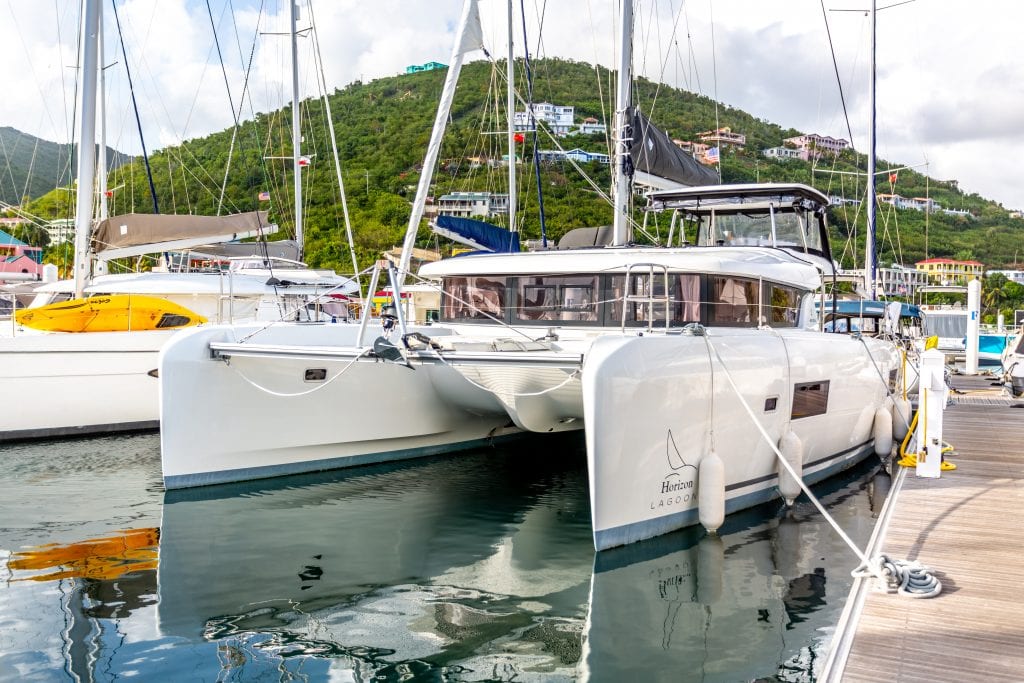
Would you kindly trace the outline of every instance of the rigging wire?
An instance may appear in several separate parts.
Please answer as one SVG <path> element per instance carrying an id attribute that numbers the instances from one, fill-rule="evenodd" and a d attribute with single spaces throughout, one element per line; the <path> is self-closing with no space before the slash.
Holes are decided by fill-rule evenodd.
<path id="1" fill-rule="evenodd" d="M 132 101 L 142 149 L 144 162 L 155 214 L 160 214 L 159 207 L 148 154 L 146 148 L 137 102 L 132 81 L 131 72 L 127 59 L 125 44 L 115 0 L 110 0 L 113 8 L 123 58 L 125 62 L 125 69 Z"/>
<path id="2" fill-rule="evenodd" d="M 543 199 L 543 189 L 540 171 L 538 141 L 538 124 L 534 115 L 534 104 L 533 93 L 534 89 L 532 69 L 530 63 L 530 52 L 526 38 L 527 32 L 525 6 L 525 0 L 520 0 L 524 41 L 524 60 L 527 77 L 528 90 L 527 103 L 528 121 L 532 127 L 533 157 L 538 196 L 539 214 L 542 247 L 547 248 L 548 244 L 546 230 L 546 223 Z M 540 17 L 540 25 L 543 26 L 543 12 Z M 538 38 L 538 47 L 540 44 L 540 38 Z M 538 34 L 543 34 L 539 29 Z"/>
<path id="3" fill-rule="evenodd" d="M 322 92 L 332 151 L 335 165 L 346 234 L 352 263 L 353 273 L 359 272 L 352 228 L 348 207 L 336 137 L 327 89 L 325 74 L 316 24 L 311 2 L 308 6 L 310 14 L 310 20 L 312 28 L 313 47 L 319 82 Z M 362 287 L 361 280 L 356 276 L 356 281 L 358 288 L 358 296 L 362 299 Z"/>
<path id="4" fill-rule="evenodd" d="M 215 47 L 223 78 L 226 92 L 233 119 L 232 133 L 225 168 L 223 181 L 221 185 L 216 214 L 217 216 L 221 216 L 228 178 L 234 153 L 235 145 L 238 135 L 239 123 L 234 104 L 225 64 L 222 53 L 216 25 L 209 0 L 205 0 Z"/>

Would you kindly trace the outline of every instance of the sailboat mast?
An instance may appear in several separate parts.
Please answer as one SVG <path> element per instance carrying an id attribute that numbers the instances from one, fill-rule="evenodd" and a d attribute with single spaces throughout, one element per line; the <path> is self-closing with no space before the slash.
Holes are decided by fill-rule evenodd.
<path id="1" fill-rule="evenodd" d="M 99 198 L 99 220 L 104 220 L 109 217 L 107 190 L 107 177 L 108 171 L 105 114 L 106 110 L 105 77 L 103 33 L 102 20 L 98 25 L 97 43 L 98 47 L 98 85 L 97 114 L 99 126 L 98 175 L 97 181 Z"/>
<path id="2" fill-rule="evenodd" d="M 876 0 L 871 0 L 870 25 L 871 42 L 870 49 L 869 119 L 867 174 L 867 225 L 865 249 L 865 285 L 866 294 L 869 299 L 876 299 L 876 273 L 877 265 L 876 242 L 876 190 L 875 183 L 876 161 Z"/>
<path id="3" fill-rule="evenodd" d="M 479 20 L 479 11 L 475 0 L 465 0 L 463 11 L 433 127 L 432 132 L 413 204 L 409 222 L 404 240 L 398 271 L 399 284 L 403 284 L 407 274 L 416 237 L 424 211 L 427 195 L 432 179 L 433 170 L 439 154 L 441 143 L 454 96 L 455 89 L 466 53 L 480 47 L 482 43 L 482 33 Z"/>
<path id="4" fill-rule="evenodd" d="M 516 154 L 514 120 L 515 105 L 514 82 L 514 35 L 513 12 L 513 0 L 508 0 L 508 44 L 507 67 L 507 103 L 508 153 L 509 157 L 508 170 L 508 201 L 509 205 L 508 214 L 508 227 L 510 231 L 517 232 L 516 209 L 517 200 L 516 191 Z"/>
<path id="5" fill-rule="evenodd" d="M 613 245 L 620 246 L 627 244 L 631 238 L 631 225 L 627 214 L 629 203 L 630 179 L 626 171 L 629 163 L 629 147 L 631 140 L 626 138 L 631 89 L 632 7 L 632 0 L 621 0 L 619 51 L 619 62 L 614 135 L 616 160 L 613 193 Z"/>
<path id="6" fill-rule="evenodd" d="M 89 250 L 92 222 L 93 196 L 95 177 L 95 145 L 98 66 L 98 35 L 101 12 L 99 0 L 83 0 L 79 62 L 80 82 L 78 107 L 79 115 L 74 267 L 75 297 L 81 297 L 90 274 L 90 257 Z"/>
<path id="7" fill-rule="evenodd" d="M 298 69 L 297 26 L 298 11 L 297 0 L 289 0 L 290 8 L 290 30 L 292 69 L 292 92 L 293 96 L 292 113 L 292 131 L 294 186 L 295 238 L 297 242 L 299 259 L 301 262 L 304 254 L 302 181 L 301 175 L 302 163 L 301 149 L 299 83 Z"/>

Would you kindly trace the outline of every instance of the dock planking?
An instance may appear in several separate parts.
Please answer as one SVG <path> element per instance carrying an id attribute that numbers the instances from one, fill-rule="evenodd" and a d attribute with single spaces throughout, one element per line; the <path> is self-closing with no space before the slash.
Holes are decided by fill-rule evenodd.
<path id="1" fill-rule="evenodd" d="M 941 595 L 930 599 L 916 599 L 855 588 L 849 600 L 864 600 L 847 623 L 841 623 L 834 637 L 840 655 L 831 658 L 822 678 L 837 681 L 891 682 L 980 681 L 1024 681 L 1024 410 L 1022 401 L 1012 399 L 993 386 L 991 378 L 954 376 L 951 384 L 956 391 L 944 417 L 944 440 L 956 448 L 951 460 L 959 467 L 938 479 L 921 479 L 910 470 L 893 485 L 894 498 L 881 539 L 881 551 L 895 559 L 919 560 L 934 569 L 944 585 Z"/>

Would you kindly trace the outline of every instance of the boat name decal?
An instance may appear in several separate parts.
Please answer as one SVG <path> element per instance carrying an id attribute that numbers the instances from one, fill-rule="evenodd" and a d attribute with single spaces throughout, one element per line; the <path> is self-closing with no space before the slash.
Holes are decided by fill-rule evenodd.
<path id="1" fill-rule="evenodd" d="M 660 483 L 658 492 L 650 501 L 650 510 L 659 510 L 667 507 L 686 506 L 696 501 L 697 484 L 696 486 L 697 466 L 685 462 L 676 445 L 671 429 L 668 429 L 666 439 L 666 457 L 671 471 L 665 475 Z"/>

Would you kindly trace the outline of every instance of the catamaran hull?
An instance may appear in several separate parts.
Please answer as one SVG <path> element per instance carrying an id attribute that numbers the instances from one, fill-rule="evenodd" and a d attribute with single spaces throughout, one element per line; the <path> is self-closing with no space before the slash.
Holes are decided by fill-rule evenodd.
<path id="1" fill-rule="evenodd" d="M 158 428 L 159 423 L 157 366 L 159 350 L 177 330 L 139 332 L 27 334 L 0 338 L 0 381 L 3 387 L 6 408 L 0 412 L 0 441 L 107 433 Z"/>
<path id="2" fill-rule="evenodd" d="M 474 386 L 444 364 L 414 365 L 376 359 L 355 345 L 356 326 L 340 325 L 282 326 L 263 329 L 254 327 L 209 327 L 183 333 L 161 354 L 161 446 L 165 487 L 171 489 L 263 478 L 411 458 L 477 447 L 519 433 L 499 403 L 488 393 Z M 259 329 L 258 344 L 231 346 L 231 342 Z M 217 354 L 211 353 L 211 344 L 223 346 Z"/>
<path id="3" fill-rule="evenodd" d="M 767 335 L 756 330 L 712 330 L 708 338 L 684 336 L 598 338 L 590 349 L 583 375 L 583 394 L 595 548 L 600 550 L 660 535 L 699 522 L 702 497 L 729 513 L 779 497 L 779 464 L 772 446 L 791 430 L 802 445 L 802 476 L 811 484 L 852 466 L 874 451 L 873 430 L 881 407 L 887 408 L 887 386 L 899 364 L 894 347 L 882 341 L 793 330 Z M 713 450 L 723 463 L 724 481 L 709 473 L 702 483 L 702 462 Z M 753 413 L 752 418 L 740 399 L 741 395 Z"/>

